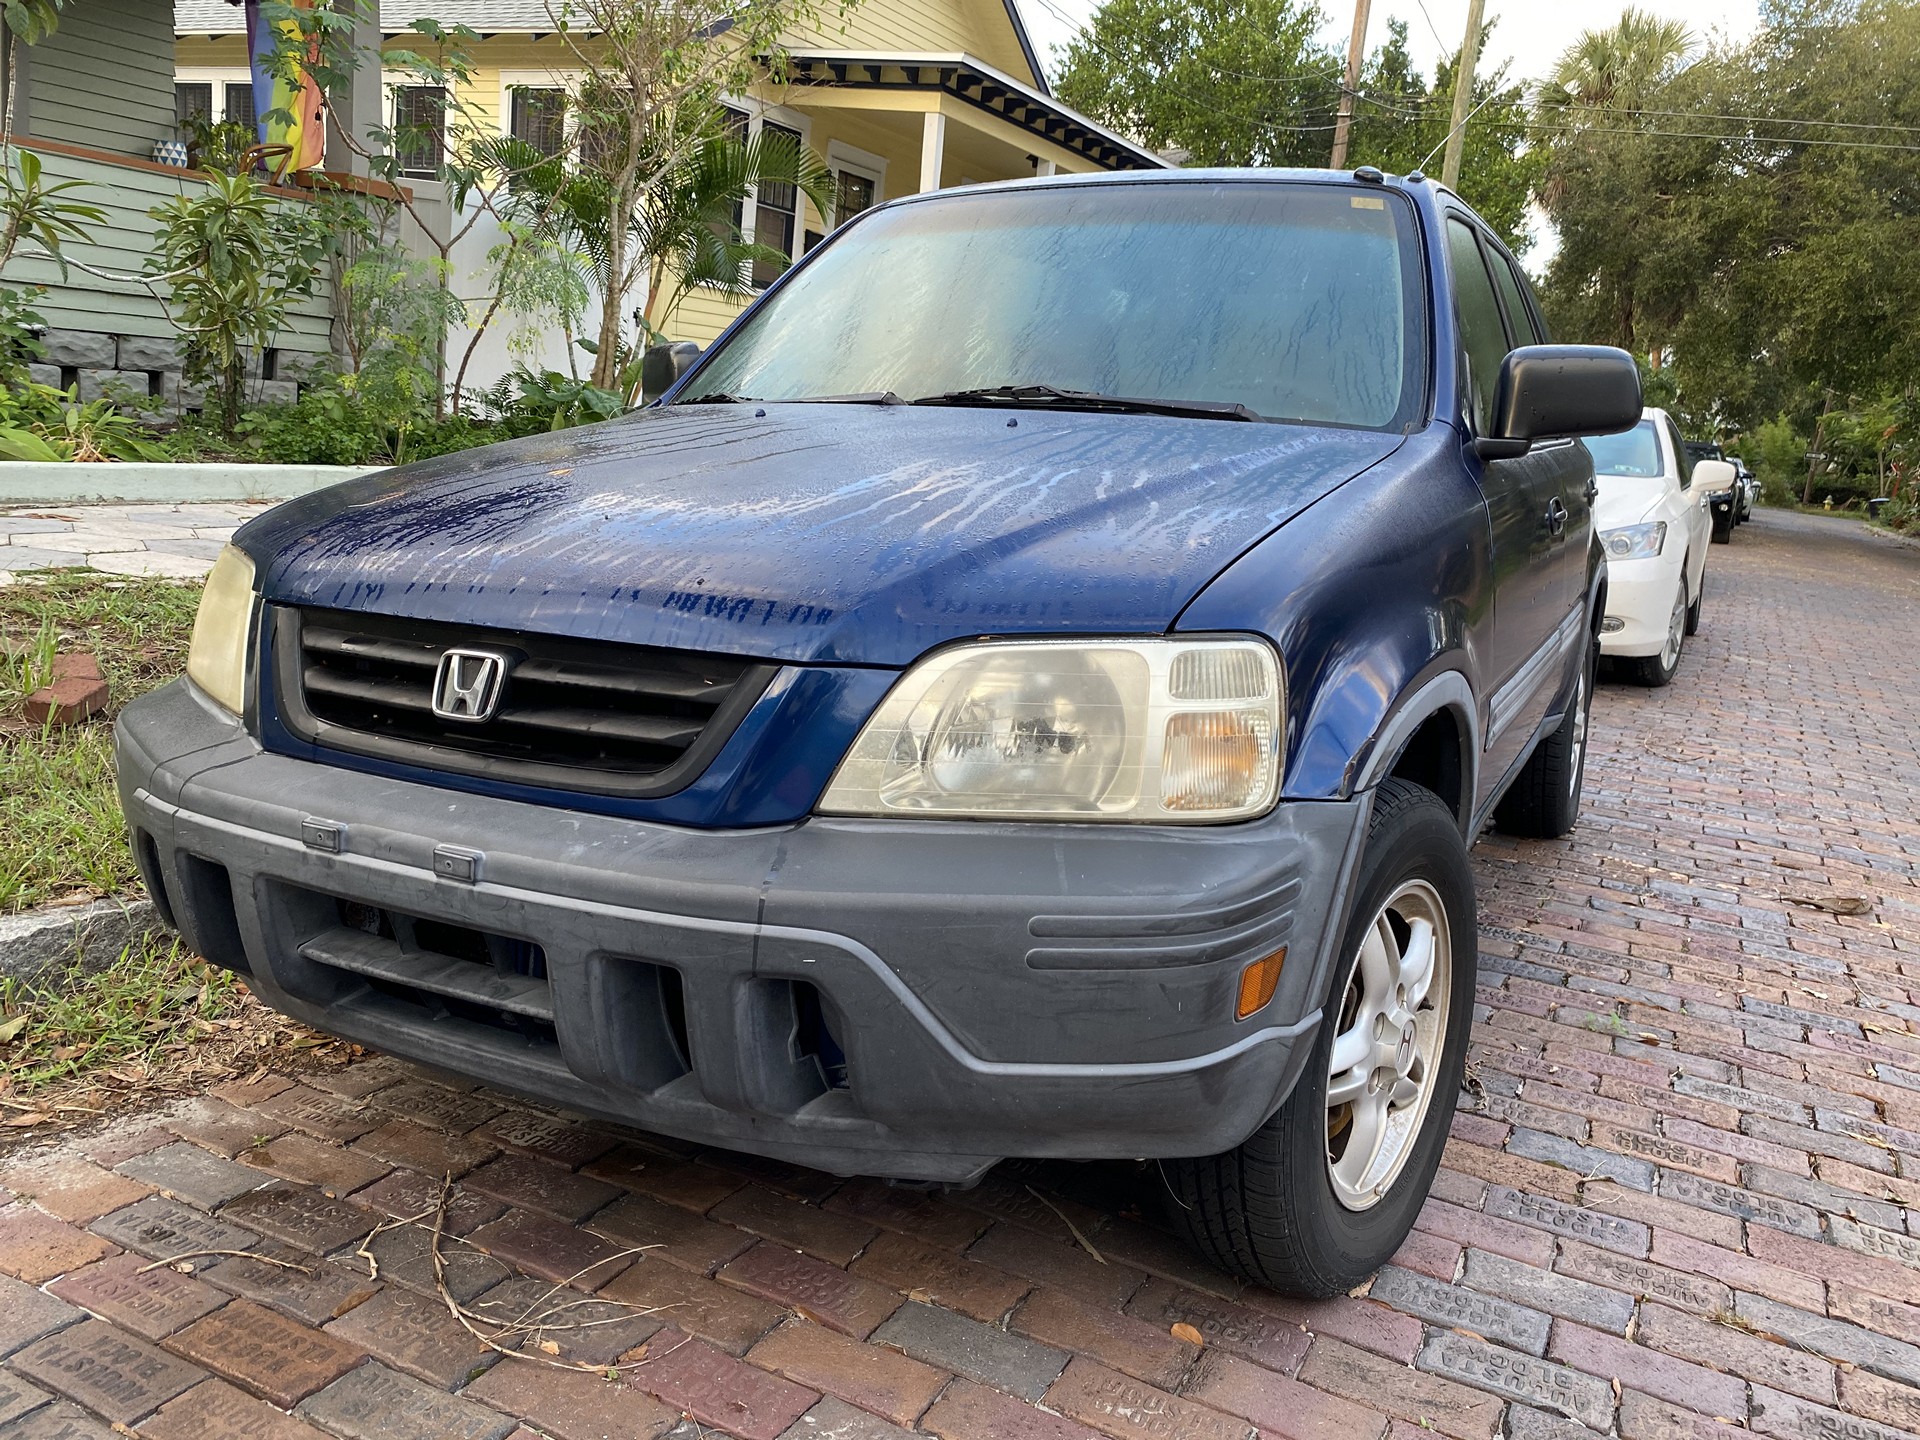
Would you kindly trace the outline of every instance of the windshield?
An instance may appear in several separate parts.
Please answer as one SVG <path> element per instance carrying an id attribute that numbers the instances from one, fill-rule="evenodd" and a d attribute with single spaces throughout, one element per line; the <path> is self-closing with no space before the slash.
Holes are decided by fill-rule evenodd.
<path id="1" fill-rule="evenodd" d="M 1596 474 L 1639 477 L 1659 476 L 1663 470 L 1654 423 L 1650 420 L 1644 420 L 1631 430 L 1617 434 L 1587 437 L 1584 443 L 1592 456 Z"/>
<path id="2" fill-rule="evenodd" d="M 1391 194 L 1345 186 L 1279 182 L 1162 182 L 1039 187 L 946 196 L 874 212 L 815 256 L 697 371 L 683 394 L 777 401 L 890 392 L 906 400 L 990 387 L 1030 385 L 1159 401 L 1240 404 L 1266 418 L 1387 429 L 1416 422 L 1424 405 L 1425 308 L 1410 208 Z"/>

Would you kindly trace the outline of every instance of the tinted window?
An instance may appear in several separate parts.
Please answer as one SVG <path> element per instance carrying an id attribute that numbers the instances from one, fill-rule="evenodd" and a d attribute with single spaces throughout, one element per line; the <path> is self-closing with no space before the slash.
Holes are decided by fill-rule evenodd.
<path id="1" fill-rule="evenodd" d="M 827 243 L 697 374 L 690 391 L 775 400 L 889 390 L 908 399 L 970 388 L 1030 383 L 1149 399 L 1233 401 L 1273 418 L 1380 428 L 1410 425 L 1424 409 L 1424 303 L 1410 210 L 1395 196 L 1348 187 L 1291 183 L 1156 182 L 1058 186 L 944 196 L 880 210 Z"/>
<path id="2" fill-rule="evenodd" d="M 1592 456 L 1596 474 L 1641 477 L 1658 476 L 1663 469 L 1654 421 L 1642 421 L 1632 429 L 1623 433 L 1586 438 L 1584 443 Z"/>
<path id="3" fill-rule="evenodd" d="M 1690 485 L 1695 456 L 1688 451 L 1670 417 L 1664 423 L 1668 442 L 1676 459 L 1680 486 Z"/>
<path id="4" fill-rule="evenodd" d="M 1448 220 L 1447 233 L 1455 291 L 1456 316 L 1466 356 L 1473 422 L 1480 433 L 1487 434 L 1500 366 L 1509 349 L 1501 313 L 1474 231 L 1462 221 Z"/>
<path id="5" fill-rule="evenodd" d="M 1512 265 L 1499 253 L 1489 249 L 1487 254 L 1509 323 L 1509 327 L 1515 346 L 1540 343 L 1540 337 L 1530 307 L 1526 304 L 1518 277 Z"/>

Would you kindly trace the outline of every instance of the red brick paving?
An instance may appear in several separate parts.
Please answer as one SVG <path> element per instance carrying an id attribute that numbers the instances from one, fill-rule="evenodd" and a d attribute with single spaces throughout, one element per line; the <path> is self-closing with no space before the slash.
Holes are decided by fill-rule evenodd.
<path id="1" fill-rule="evenodd" d="M 376 1420 L 404 1434 L 872 1439 L 912 1433 L 952 1440 L 1249 1440 L 1564 1440 L 1605 1433 L 1627 1440 L 1914 1440 L 1920 1427 L 1920 1029 L 1920 766 L 1913 762 L 1920 668 L 1896 641 L 1920 620 L 1920 554 L 1865 540 L 1836 522 L 1767 515 L 1714 554 L 1706 620 L 1670 690 L 1601 689 L 1583 822 L 1565 843 L 1485 837 L 1475 852 L 1485 930 L 1468 1092 L 1419 1227 L 1374 1293 L 1300 1305 L 1209 1270 L 1160 1231 L 1154 1167 L 1010 1164 L 966 1195 L 919 1194 L 581 1123 L 387 1059 L 297 1081 L 277 1076 L 224 1086 L 193 1104 L 6 1159 L 0 1203 L 0 1374 L 6 1416 L 71 1417 L 74 1403 L 158 1437 L 355 1435 Z M 586 1370 L 491 1356 L 444 1310 L 422 1230 L 389 1231 L 356 1256 L 363 1230 L 431 1209 L 446 1174 L 455 1180 L 445 1250 L 456 1288 L 489 1314 L 559 1317 L 521 1348 Z M 205 1212 L 134 1177 L 181 1139 L 278 1183 Z M 248 1247 L 301 1268 L 218 1258 L 147 1271 L 145 1265 L 203 1243 Z M 1871 902 L 1859 917 L 1793 903 L 1843 896 Z M 652 1246 L 560 1288 L 580 1268 L 634 1246 Z"/>

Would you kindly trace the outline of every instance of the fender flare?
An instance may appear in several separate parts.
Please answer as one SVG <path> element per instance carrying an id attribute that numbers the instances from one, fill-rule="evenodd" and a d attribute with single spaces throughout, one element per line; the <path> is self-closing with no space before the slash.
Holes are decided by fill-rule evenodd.
<path id="1" fill-rule="evenodd" d="M 1481 735 L 1478 707 L 1471 687 L 1461 670 L 1448 669 L 1430 678 L 1402 698 L 1375 735 L 1368 759 L 1353 783 L 1353 791 L 1370 791 L 1388 776 L 1421 725 L 1444 710 L 1452 713 L 1461 737 L 1461 812 L 1457 817 L 1465 834 L 1478 788 Z"/>

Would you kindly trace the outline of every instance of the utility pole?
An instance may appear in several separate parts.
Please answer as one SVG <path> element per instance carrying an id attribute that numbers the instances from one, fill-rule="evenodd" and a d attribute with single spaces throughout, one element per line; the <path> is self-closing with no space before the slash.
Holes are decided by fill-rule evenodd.
<path id="1" fill-rule="evenodd" d="M 1471 98 L 1483 21 L 1484 0 L 1470 0 L 1466 32 L 1456 66 L 1451 122 L 1442 166 L 1442 181 L 1448 188 L 1457 190 L 1464 146 L 1464 135 L 1471 108 Z"/>
<path id="2" fill-rule="evenodd" d="M 1338 110 L 1330 167 L 1336 170 L 1346 168 L 1355 101 L 1364 56 L 1365 36 L 1369 18 L 1370 0 L 1357 0 L 1347 59 L 1344 84 Z"/>

